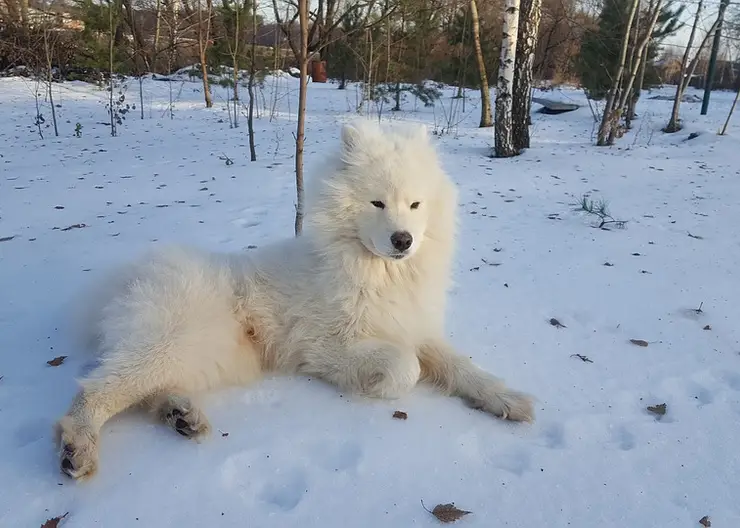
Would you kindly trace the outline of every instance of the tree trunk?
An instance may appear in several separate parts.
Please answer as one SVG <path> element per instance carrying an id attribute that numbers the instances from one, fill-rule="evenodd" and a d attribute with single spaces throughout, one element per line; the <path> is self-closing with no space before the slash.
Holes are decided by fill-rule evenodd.
<path id="1" fill-rule="evenodd" d="M 614 116 L 609 120 L 610 124 L 610 128 L 608 134 L 607 144 L 612 145 L 618 130 L 618 126 L 623 110 L 627 104 L 627 100 L 631 97 L 634 84 L 643 57 L 649 43 L 652 39 L 652 34 L 661 10 L 662 0 L 657 0 L 652 12 L 644 37 L 639 42 L 635 56 L 637 61 L 633 65 L 626 83 L 622 90 L 618 101 L 613 109 Z"/>
<path id="2" fill-rule="evenodd" d="M 511 157 L 519 154 L 513 145 L 512 130 L 512 96 L 519 17 L 519 0 L 506 0 L 504 10 L 503 35 L 502 44 L 500 52 L 500 63 L 498 76 L 496 102 L 495 129 L 494 137 L 495 141 L 494 152 L 494 157 Z"/>
<path id="3" fill-rule="evenodd" d="M 629 102 L 626 117 L 626 127 L 630 130 L 632 121 L 636 115 L 635 110 L 643 89 L 648 55 L 649 50 L 647 46 L 643 51 L 643 53 L 639 67 L 639 71 L 637 79 L 637 83 L 629 100 Z"/>
<path id="4" fill-rule="evenodd" d="M 295 162 L 297 199 L 295 221 L 295 235 L 299 237 L 302 232 L 304 209 L 303 160 L 305 131 L 305 123 L 308 75 L 308 0 L 298 0 L 298 6 L 300 33 L 301 38 L 299 51 L 300 83 L 297 130 L 296 139 L 296 157 Z"/>
<path id="5" fill-rule="evenodd" d="M 663 130 L 670 133 L 680 130 L 679 114 L 681 101 L 683 97 L 684 87 L 684 79 L 688 71 L 690 53 L 698 26 L 700 22 L 703 8 L 703 0 L 699 0 L 694 21 L 682 60 L 679 79 L 677 85 L 676 92 L 671 115 L 669 122 Z"/>
<path id="6" fill-rule="evenodd" d="M 401 86 L 400 82 L 396 82 L 394 91 L 395 93 L 395 105 L 392 109 L 392 111 L 400 111 L 401 109 Z"/>
<path id="7" fill-rule="evenodd" d="M 251 54 L 250 69 L 248 85 L 249 100 L 248 121 L 248 128 L 250 152 L 250 161 L 257 161 L 254 133 L 253 119 L 254 115 L 255 102 L 254 83 L 256 71 L 256 53 L 257 31 L 257 0 L 253 0 L 252 5 L 252 31 Z"/>
<path id="8" fill-rule="evenodd" d="M 618 69 L 614 78 L 612 86 L 608 93 L 604 111 L 598 133 L 597 142 L 597 146 L 604 146 L 608 144 L 609 133 L 613 127 L 613 122 L 615 115 L 614 109 L 623 76 L 632 27 L 639 0 L 632 0 L 621 47 Z"/>
<path id="9" fill-rule="evenodd" d="M 479 17 L 477 7 L 476 0 L 470 0 L 470 5 L 475 53 L 479 72 L 481 99 L 481 113 L 480 128 L 492 127 L 493 123 L 490 93 L 484 59 L 480 41 L 480 32 Z"/>
<path id="10" fill-rule="evenodd" d="M 739 98 L 740 96 L 740 87 L 735 96 L 734 100 L 723 127 L 719 135 L 725 135 L 731 118 L 733 114 Z"/>
<path id="11" fill-rule="evenodd" d="M 205 23 L 205 31 L 201 4 L 200 0 L 198 2 L 198 41 L 202 79 L 206 107 L 210 109 L 213 105 L 210 91 L 208 75 L 207 51 L 210 34 L 210 27 L 212 7 L 212 0 L 206 0 L 207 4 L 207 19 Z"/>
<path id="12" fill-rule="evenodd" d="M 114 137 L 117 135 L 114 108 L 114 51 L 115 39 L 114 10 L 114 1 L 110 1 L 108 6 L 109 8 L 109 76 L 109 88 L 110 92 L 109 97 L 109 112 L 111 132 L 111 136 Z"/>
<path id="13" fill-rule="evenodd" d="M 44 47 L 46 62 L 46 69 L 48 96 L 51 109 L 55 137 L 59 137 L 56 113 L 53 96 L 53 91 L 52 50 L 53 45 L 49 40 L 49 33 L 50 31 L 46 23 L 43 30 Z"/>
<path id="14" fill-rule="evenodd" d="M 513 87 L 512 114 L 514 148 L 518 151 L 530 147 L 529 126 L 531 122 L 531 98 L 534 60 L 541 15 L 541 0 L 523 0 L 521 4 L 520 17 L 515 65 L 515 73 Z"/>
<path id="15" fill-rule="evenodd" d="M 159 44 L 161 29 L 161 22 L 162 0 L 156 0 L 155 30 L 154 38 L 153 43 L 153 62 L 156 66 L 159 50 Z"/>
<path id="16" fill-rule="evenodd" d="M 238 128 L 239 102 L 239 49 L 240 27 L 239 13 L 240 7 L 239 3 L 235 1 L 234 9 L 235 17 L 234 46 L 232 52 L 232 57 L 233 97 L 233 102 L 232 100 L 234 115 L 233 122 L 234 128 Z"/>

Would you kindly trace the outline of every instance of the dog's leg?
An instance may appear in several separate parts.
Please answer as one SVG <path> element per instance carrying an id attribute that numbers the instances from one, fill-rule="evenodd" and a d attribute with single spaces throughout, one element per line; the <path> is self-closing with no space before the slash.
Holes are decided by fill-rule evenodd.
<path id="1" fill-rule="evenodd" d="M 67 414 L 56 423 L 56 438 L 60 451 L 60 469 L 74 479 L 82 479 L 90 477 L 96 472 L 98 461 L 98 442 L 100 430 L 104 423 L 113 416 L 142 401 L 155 390 L 155 387 L 149 386 L 145 377 L 137 378 L 116 377 L 112 375 L 105 378 L 83 382 L 83 386 L 76 396 Z"/>
<path id="2" fill-rule="evenodd" d="M 470 359 L 457 354 L 449 344 L 440 341 L 426 343 L 419 348 L 418 355 L 421 366 L 421 380 L 431 383 L 444 393 L 461 398 L 472 407 L 489 413 L 495 416 L 514 421 L 533 421 L 534 415 L 532 398 L 526 394 L 508 389 L 503 381 L 474 365 Z"/>
<path id="3" fill-rule="evenodd" d="M 331 349 L 323 348 L 315 354 L 307 353 L 300 368 L 301 373 L 317 376 L 337 386 L 342 390 L 363 395 L 368 397 L 394 399 L 406 394 L 417 384 L 421 371 L 418 359 L 412 349 L 407 349 L 389 342 L 371 339 L 366 339 L 347 348 Z"/>
<path id="4" fill-rule="evenodd" d="M 192 403 L 191 398 L 177 391 L 166 391 L 158 394 L 151 399 L 152 410 L 164 423 L 168 425 L 181 435 L 187 438 L 198 438 L 210 434 L 211 427 L 204 413 Z"/>

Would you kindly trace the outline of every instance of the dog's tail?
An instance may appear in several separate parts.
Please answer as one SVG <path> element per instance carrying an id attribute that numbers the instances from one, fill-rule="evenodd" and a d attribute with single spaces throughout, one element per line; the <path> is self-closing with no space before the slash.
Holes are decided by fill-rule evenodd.
<path id="1" fill-rule="evenodd" d="M 461 398 L 472 408 L 479 409 L 501 418 L 516 421 L 533 421 L 534 417 L 533 400 L 529 395 L 508 389 L 502 380 L 490 374 L 473 364 L 471 360 L 456 353 L 449 344 L 436 342 L 421 346 L 418 354 L 421 367 L 421 380 L 432 384 L 444 393 Z"/>

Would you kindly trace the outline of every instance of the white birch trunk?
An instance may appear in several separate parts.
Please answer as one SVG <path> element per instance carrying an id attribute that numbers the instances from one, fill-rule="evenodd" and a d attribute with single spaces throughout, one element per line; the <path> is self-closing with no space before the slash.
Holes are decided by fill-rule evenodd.
<path id="1" fill-rule="evenodd" d="M 517 153 L 513 143 L 512 130 L 512 93 L 514 77 L 516 49 L 519 19 L 519 0 L 505 0 L 503 26 L 503 36 L 500 57 L 500 64 L 497 84 L 495 126 L 494 157 L 514 157 Z"/>

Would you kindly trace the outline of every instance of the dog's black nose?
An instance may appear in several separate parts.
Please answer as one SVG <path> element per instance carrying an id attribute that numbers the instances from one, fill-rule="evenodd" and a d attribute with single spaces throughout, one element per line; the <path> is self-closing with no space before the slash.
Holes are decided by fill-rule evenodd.
<path id="1" fill-rule="evenodd" d="M 396 250 L 400 251 L 404 251 L 408 250 L 411 246 L 413 241 L 413 237 L 409 232 L 405 231 L 397 231 L 392 234 L 390 238 L 393 246 Z"/>

